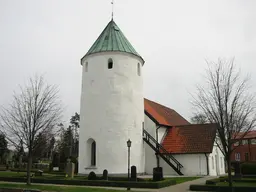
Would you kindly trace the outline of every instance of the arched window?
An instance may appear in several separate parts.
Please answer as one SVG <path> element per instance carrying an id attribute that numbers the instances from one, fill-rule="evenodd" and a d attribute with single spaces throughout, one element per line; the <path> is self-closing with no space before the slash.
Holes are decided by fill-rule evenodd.
<path id="1" fill-rule="evenodd" d="M 88 62 L 86 62 L 85 65 L 85 72 L 88 72 Z"/>
<path id="2" fill-rule="evenodd" d="M 112 69 L 113 67 L 113 61 L 110 57 L 110 59 L 108 59 L 108 69 Z"/>
<path id="3" fill-rule="evenodd" d="M 137 66 L 137 73 L 139 77 L 141 74 L 140 63 L 138 63 Z"/>
<path id="4" fill-rule="evenodd" d="M 95 166 L 96 164 L 96 143 L 94 140 L 91 145 L 91 166 Z"/>

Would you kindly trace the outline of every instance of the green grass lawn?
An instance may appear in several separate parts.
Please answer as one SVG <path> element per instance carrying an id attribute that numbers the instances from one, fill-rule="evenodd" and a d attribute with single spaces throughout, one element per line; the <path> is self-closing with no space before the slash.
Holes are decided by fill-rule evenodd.
<path id="1" fill-rule="evenodd" d="M 2 183 L 0 181 L 0 188 L 14 188 L 31 189 L 37 189 L 43 191 L 60 192 L 120 192 L 120 190 L 116 190 L 99 188 L 94 188 L 74 186 L 75 187 L 69 186 L 62 186 L 44 185 L 34 185 L 28 186 L 24 184 L 3 183 Z"/>

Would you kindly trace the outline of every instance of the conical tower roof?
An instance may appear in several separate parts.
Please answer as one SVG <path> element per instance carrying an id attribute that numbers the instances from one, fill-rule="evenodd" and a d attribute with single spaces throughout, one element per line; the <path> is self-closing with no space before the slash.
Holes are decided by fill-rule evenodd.
<path id="1" fill-rule="evenodd" d="M 139 55 L 128 40 L 124 35 L 113 19 L 108 23 L 108 24 L 100 35 L 86 54 L 83 58 L 89 55 L 96 53 L 110 51 L 116 51 L 129 53 L 137 56 L 141 58 L 143 62 L 144 64 L 144 62 L 143 58 Z"/>

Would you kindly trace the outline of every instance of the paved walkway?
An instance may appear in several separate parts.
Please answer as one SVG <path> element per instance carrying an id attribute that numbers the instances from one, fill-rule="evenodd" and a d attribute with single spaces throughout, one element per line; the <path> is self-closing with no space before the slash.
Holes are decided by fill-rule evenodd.
<path id="1" fill-rule="evenodd" d="M 157 190 L 155 191 L 162 192 L 185 192 L 189 191 L 189 188 L 191 184 L 205 184 L 206 180 L 217 178 L 218 177 L 209 176 L 205 176 L 207 177 L 204 177 L 194 180 L 186 182 L 171 186 L 163 188 Z"/>
<path id="2" fill-rule="evenodd" d="M 185 192 L 189 191 L 189 186 L 192 184 L 205 184 L 206 180 L 215 178 L 217 177 L 208 176 L 207 177 L 203 177 L 195 180 L 190 181 L 175 185 L 163 188 L 157 189 L 153 189 L 135 188 L 131 188 L 131 191 L 143 191 L 147 192 L 151 191 L 158 192 Z M 100 188 L 118 190 L 127 190 L 126 188 L 110 187 L 89 186 L 83 186 L 65 185 L 54 185 L 57 186 L 64 186 L 73 187 L 90 188 Z M 0 181 L 0 183 L 13 183 L 20 184 L 22 183 L 12 182 L 4 182 Z M 51 184 L 43 184 L 33 183 L 36 185 L 53 185 Z"/>

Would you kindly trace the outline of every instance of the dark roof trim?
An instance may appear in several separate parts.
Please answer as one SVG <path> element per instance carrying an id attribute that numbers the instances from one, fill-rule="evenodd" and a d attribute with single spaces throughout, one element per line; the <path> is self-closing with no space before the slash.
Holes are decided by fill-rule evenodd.
<path id="1" fill-rule="evenodd" d="M 160 124 L 159 123 L 156 119 L 145 110 L 144 109 L 144 113 L 158 126 L 169 128 L 173 127 L 171 126 Z"/>
<path id="2" fill-rule="evenodd" d="M 80 60 L 80 64 L 82 65 L 82 60 L 83 62 L 84 58 L 89 57 L 89 56 L 101 53 L 124 53 L 138 58 L 141 59 L 142 63 L 142 67 L 145 63 L 145 62 L 143 58 L 133 53 L 126 52 L 124 51 L 115 50 L 113 51 L 104 51 L 104 52 L 102 51 L 94 52 L 83 56 Z"/>
<path id="3" fill-rule="evenodd" d="M 169 153 L 173 155 L 178 155 L 191 154 L 191 155 L 194 154 L 206 154 L 204 153 L 208 154 L 213 153 L 209 151 L 207 152 L 197 152 L 191 153 L 193 152 L 185 153 Z M 164 153 L 163 152 L 163 154 L 164 154 Z"/>

